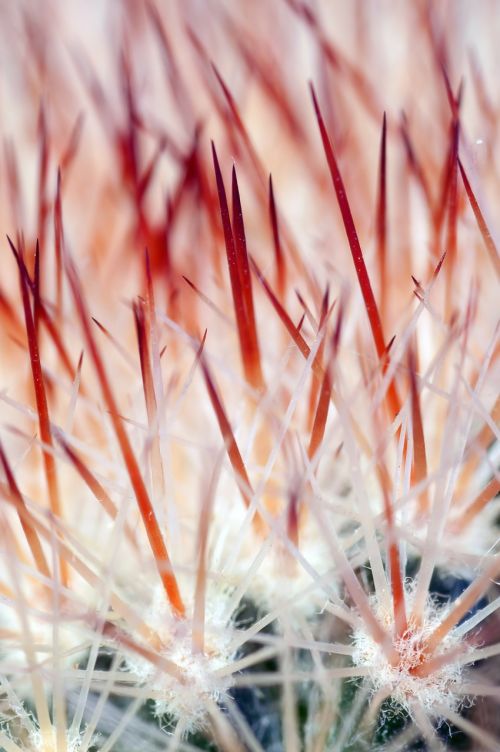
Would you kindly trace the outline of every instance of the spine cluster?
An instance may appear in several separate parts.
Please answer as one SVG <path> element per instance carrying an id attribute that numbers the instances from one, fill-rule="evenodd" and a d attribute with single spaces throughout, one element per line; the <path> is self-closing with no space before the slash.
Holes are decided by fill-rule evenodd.
<path id="1" fill-rule="evenodd" d="M 285 752 L 499 749 L 499 642 L 498 293 L 500 262 L 496 241 L 500 111 L 493 75 L 496 15 L 483 5 L 359 2 L 171 2 L 36 4 L 24 1 L 0 7 L 2 78 L 0 251 L 0 749 L 9 752 L 152 752 L 159 749 Z"/>

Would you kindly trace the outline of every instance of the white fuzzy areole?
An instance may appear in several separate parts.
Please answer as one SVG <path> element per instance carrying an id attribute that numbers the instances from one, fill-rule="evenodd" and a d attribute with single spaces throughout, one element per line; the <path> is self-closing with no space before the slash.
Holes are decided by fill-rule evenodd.
<path id="1" fill-rule="evenodd" d="M 430 717 L 435 715 L 434 706 L 440 705 L 453 710 L 458 709 L 465 699 L 460 692 L 464 668 L 462 655 L 446 663 L 427 675 L 423 676 L 413 674 L 412 669 L 416 668 L 425 658 L 425 645 L 426 641 L 443 620 L 449 611 L 449 605 L 439 606 L 430 596 L 426 604 L 422 626 L 414 630 L 410 627 L 406 634 L 394 641 L 394 646 L 400 656 L 400 662 L 395 666 L 391 665 L 380 645 L 363 629 L 356 629 L 353 634 L 354 651 L 352 658 L 355 665 L 367 667 L 374 693 L 383 688 L 387 691 L 392 702 L 400 706 L 412 716 L 412 707 L 416 702 Z M 440 655 L 461 646 L 467 651 L 472 649 L 452 629 L 443 639 L 435 655 Z M 375 614 L 388 630 L 394 630 L 394 623 L 392 613 L 383 612 L 373 596 L 372 605 Z M 410 608 L 413 594 L 411 591 L 407 595 L 407 603 Z"/>
<path id="2" fill-rule="evenodd" d="M 136 675 L 141 684 L 147 687 L 155 701 L 155 711 L 158 716 L 167 716 L 183 723 L 184 734 L 206 727 L 208 702 L 217 702 L 231 686 L 231 674 L 219 678 L 217 672 L 230 666 L 234 654 L 230 624 L 225 615 L 229 594 L 224 590 L 213 588 L 207 598 L 205 620 L 205 636 L 204 653 L 193 651 L 192 632 L 192 622 L 189 618 L 181 620 L 172 616 L 166 604 L 163 589 L 159 587 L 154 592 L 153 601 L 147 621 L 160 637 L 165 646 L 161 653 L 163 657 L 176 665 L 182 673 L 182 682 L 171 674 L 157 669 L 152 663 L 134 655 L 127 657 L 127 665 L 130 672 Z M 188 613 L 192 613 L 192 605 L 188 604 Z"/>
<path id="3" fill-rule="evenodd" d="M 52 739 L 48 740 L 44 739 L 42 733 L 38 730 L 30 734 L 28 752 L 58 752 L 57 735 L 57 730 L 52 726 Z M 71 735 L 67 734 L 66 739 L 66 752 L 80 752 L 81 746 L 81 735 Z"/>

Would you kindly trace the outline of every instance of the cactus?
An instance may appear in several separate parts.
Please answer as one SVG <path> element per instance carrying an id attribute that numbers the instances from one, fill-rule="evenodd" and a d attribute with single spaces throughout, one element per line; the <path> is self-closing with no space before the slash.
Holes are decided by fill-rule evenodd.
<path id="1" fill-rule="evenodd" d="M 495 241 L 499 110 L 494 94 L 496 4 L 363 2 L 145 0 L 100 4 L 22 1 L 0 7 L 3 54 L 2 265 L 0 285 L 0 635 L 0 749 L 9 752 L 155 752 L 161 750 L 244 752 L 499 750 L 499 616 L 498 327 L 495 300 L 500 264 Z"/>

